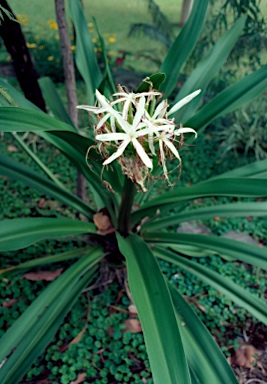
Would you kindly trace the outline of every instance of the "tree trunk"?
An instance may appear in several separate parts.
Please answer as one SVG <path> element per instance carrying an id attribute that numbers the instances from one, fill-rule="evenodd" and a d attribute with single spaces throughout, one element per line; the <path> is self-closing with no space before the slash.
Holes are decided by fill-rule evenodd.
<path id="1" fill-rule="evenodd" d="M 12 20 L 3 12 L 3 19 L 0 26 L 0 35 L 3 40 L 7 50 L 11 56 L 14 68 L 17 78 L 25 97 L 41 109 L 41 110 L 46 111 L 45 103 L 38 82 L 39 75 L 34 67 L 32 59 L 26 44 L 25 38 L 22 31 L 19 23 Z M 10 12 L 14 19 L 17 19 L 12 10 L 9 6 L 6 0 L 0 0 L 0 5 Z"/>
<path id="2" fill-rule="evenodd" d="M 183 27 L 188 19 L 190 15 L 194 0 L 183 0 L 182 10 L 181 17 L 180 26 Z"/>
<path id="3" fill-rule="evenodd" d="M 64 0 L 55 0 L 55 8 L 59 32 L 61 45 L 65 79 L 65 84 L 68 103 L 68 113 L 76 128 L 78 127 L 78 118 L 76 86 L 74 66 L 73 59 L 66 18 L 65 11 L 65 5 Z M 78 171 L 77 178 L 77 194 L 82 200 L 86 200 L 86 184 L 84 176 Z"/>

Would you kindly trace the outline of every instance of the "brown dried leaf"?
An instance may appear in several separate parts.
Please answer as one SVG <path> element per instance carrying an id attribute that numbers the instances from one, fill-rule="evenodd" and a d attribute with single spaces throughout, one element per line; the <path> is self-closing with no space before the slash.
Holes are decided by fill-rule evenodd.
<path id="1" fill-rule="evenodd" d="M 234 356 L 232 356 L 231 360 L 231 364 L 234 364 L 238 366 L 243 366 L 246 368 L 251 368 L 253 363 L 255 362 L 255 355 L 259 352 L 251 345 L 243 345 L 238 349 L 236 350 Z"/>
<path id="2" fill-rule="evenodd" d="M 45 198 L 41 198 L 39 202 L 38 201 L 37 205 L 39 208 L 43 208 L 45 206 L 47 202 Z"/>
<path id="3" fill-rule="evenodd" d="M 84 373 L 82 373 L 78 375 L 76 380 L 75 381 L 71 381 L 70 384 L 79 384 L 84 382 L 86 378 L 86 374 Z"/>
<path id="4" fill-rule="evenodd" d="M 20 298 L 18 299 L 10 299 L 6 301 L 5 300 L 2 304 L 2 307 L 6 308 L 10 308 L 11 307 L 17 302 L 22 299 Z"/>
<path id="5" fill-rule="evenodd" d="M 129 310 L 130 315 L 132 315 L 136 316 L 137 314 L 137 310 L 135 305 L 134 304 L 130 304 L 128 307 L 128 312 Z"/>
<path id="6" fill-rule="evenodd" d="M 25 274 L 20 278 L 22 278 L 33 281 L 43 280 L 48 281 L 52 281 L 54 280 L 62 273 L 63 269 L 64 268 L 61 268 L 54 271 L 42 271 L 30 272 Z"/>
<path id="7" fill-rule="evenodd" d="M 18 150 L 15 146 L 11 145 L 10 144 L 7 148 L 8 151 L 13 152 L 17 152 Z"/>
<path id="8" fill-rule="evenodd" d="M 94 223 L 98 229 L 98 233 L 102 234 L 104 235 L 112 232 L 115 231 L 114 227 L 113 227 L 111 222 L 109 216 L 106 215 L 100 212 L 98 213 L 96 213 L 93 217 Z"/>
<path id="9" fill-rule="evenodd" d="M 138 333 L 142 332 L 141 324 L 139 320 L 137 319 L 129 319 L 124 322 L 125 327 L 125 331 L 130 331 L 132 333 Z"/>

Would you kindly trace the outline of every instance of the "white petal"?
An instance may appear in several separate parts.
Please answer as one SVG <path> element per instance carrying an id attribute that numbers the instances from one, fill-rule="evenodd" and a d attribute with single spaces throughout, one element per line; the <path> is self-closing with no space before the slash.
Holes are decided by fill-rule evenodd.
<path id="1" fill-rule="evenodd" d="M 121 144 L 116 152 L 112 154 L 109 158 L 104 161 L 103 165 L 106 165 L 110 163 L 122 155 L 124 151 L 130 142 L 129 139 L 127 142 L 126 140 L 122 143 Z"/>
<path id="2" fill-rule="evenodd" d="M 175 135 L 179 135 L 185 133 L 194 133 L 195 135 L 195 137 L 197 137 L 197 133 L 194 129 L 190 128 L 189 128 L 184 127 L 180 128 L 176 130 L 173 132 Z"/>
<path id="3" fill-rule="evenodd" d="M 174 113 L 180 109 L 185 105 L 191 101 L 194 98 L 202 91 L 200 89 L 190 94 L 178 102 L 168 111 L 167 115 L 170 115 Z"/>
<path id="4" fill-rule="evenodd" d="M 98 114 L 102 113 L 106 111 L 106 109 L 104 108 L 93 106 L 92 106 L 81 105 L 76 107 L 77 109 L 81 109 L 85 110 L 89 112 L 94 112 L 92 113 Z"/>
<path id="5" fill-rule="evenodd" d="M 135 131 L 142 118 L 145 113 L 145 105 L 146 101 L 144 96 L 143 95 L 140 99 L 134 118 L 132 125 L 132 130 Z"/>
<path id="6" fill-rule="evenodd" d="M 154 140 L 153 136 L 149 136 L 148 138 L 149 148 L 153 156 L 157 156 L 156 155 L 154 144 Z"/>
<path id="7" fill-rule="evenodd" d="M 143 162 L 148 168 L 153 168 L 152 162 L 150 158 L 148 156 L 144 150 L 142 146 L 137 140 L 138 139 L 133 138 L 132 141 L 134 148 L 135 146 L 136 151 Z"/>
<path id="8" fill-rule="evenodd" d="M 127 99 L 125 102 L 124 106 L 123 107 L 123 111 L 122 116 L 124 120 L 127 120 L 128 117 L 129 107 L 131 103 L 131 99 Z"/>
<path id="9" fill-rule="evenodd" d="M 156 119 L 158 117 L 162 118 L 165 115 L 167 107 L 168 107 L 168 102 L 167 104 L 166 100 L 163 100 L 156 108 L 156 109 L 153 114 L 152 117 L 152 119 Z"/>
<path id="10" fill-rule="evenodd" d="M 181 161 L 180 155 L 179 154 L 177 150 L 170 140 L 166 139 L 162 140 L 164 141 L 164 143 L 171 151 L 175 156 L 177 158 Z"/>
<path id="11" fill-rule="evenodd" d="M 107 133 L 109 134 L 104 134 L 96 135 L 96 140 L 101 141 L 115 141 L 119 140 L 119 141 L 123 140 L 127 140 L 128 139 L 128 135 L 124 133 Z"/>
<path id="12" fill-rule="evenodd" d="M 168 174 L 165 160 L 165 156 L 163 147 L 163 143 L 161 139 L 159 142 L 160 158 L 163 169 L 164 174 L 166 178 L 167 180 L 168 178 Z"/>
<path id="13" fill-rule="evenodd" d="M 110 116 L 110 114 L 106 114 L 98 123 L 96 129 L 98 129 L 103 126 L 106 121 L 107 121 Z"/>

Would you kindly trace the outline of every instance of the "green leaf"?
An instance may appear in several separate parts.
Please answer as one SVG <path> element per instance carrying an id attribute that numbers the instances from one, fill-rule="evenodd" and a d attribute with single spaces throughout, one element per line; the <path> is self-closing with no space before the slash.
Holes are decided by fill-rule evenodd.
<path id="1" fill-rule="evenodd" d="M 187 244 L 214 251 L 219 254 L 226 255 L 234 259 L 243 261 L 243 262 L 251 264 L 267 270 L 267 266 L 266 247 L 261 248 L 261 247 L 243 243 L 235 240 L 216 237 L 218 236 L 201 235 L 173 233 L 145 232 L 143 236 L 146 241 L 157 243 L 165 244 L 165 246 L 171 247 L 171 244 Z"/>
<path id="2" fill-rule="evenodd" d="M 8 267 L 4 269 L 0 270 L 0 274 L 5 276 L 22 273 L 24 271 L 29 269 L 60 262 L 84 256 L 84 254 L 88 253 L 90 251 L 94 249 L 91 245 L 90 247 L 86 247 L 81 249 L 77 249 L 70 251 L 64 252 L 57 254 L 38 258 L 21 263 L 15 266 Z"/>
<path id="3" fill-rule="evenodd" d="M 195 46 L 198 39 L 203 26 L 209 1 L 210 0 L 202 0 L 201 2 L 197 1 L 194 1 L 192 10 L 189 18 L 186 24 L 174 42 L 169 50 L 167 55 L 159 71 L 166 74 L 166 81 L 162 85 L 160 89 L 164 94 L 167 99 L 176 86 L 178 79 L 179 74 L 182 68 L 190 54 Z"/>
<path id="4" fill-rule="evenodd" d="M 106 79 L 109 87 L 110 93 L 116 93 L 116 88 L 113 79 L 109 64 L 108 55 L 107 57 L 107 52 L 104 39 L 100 33 L 96 19 L 93 17 L 92 17 L 99 40 L 102 51 L 102 55 L 105 66 L 105 76 L 102 76 L 106 78 L 102 81 L 102 84 L 104 80 L 104 83 Z M 104 87 L 104 93 L 103 91 L 104 94 L 106 90 L 105 88 L 107 87 Z"/>
<path id="5" fill-rule="evenodd" d="M 153 375 L 153 382 L 156 384 L 172 384 L 191 383 L 179 331 L 170 296 L 166 283 L 155 258 L 148 247 L 138 235 L 131 235 L 124 239 L 117 233 L 117 237 L 120 251 L 126 258 L 129 284 L 141 323 L 144 334 L 147 350 Z"/>
<path id="6" fill-rule="evenodd" d="M 188 126 L 193 128 L 197 131 L 200 132 L 209 124 L 214 120 L 219 117 L 233 111 L 250 102 L 264 91 L 267 87 L 267 65 L 264 65 L 263 67 L 230 86 L 221 92 L 201 109 L 191 118 L 185 122 L 184 126 Z"/>
<path id="7" fill-rule="evenodd" d="M 192 370 L 195 374 L 200 383 L 223 384 L 221 383 L 238 384 L 237 380 L 234 374 L 224 356 L 221 350 L 214 340 L 210 333 L 187 302 L 183 298 L 177 290 L 169 283 L 168 285 L 177 317 L 187 360 Z"/>
<path id="8" fill-rule="evenodd" d="M 98 210 L 104 207 L 109 207 L 110 198 L 107 193 L 107 189 L 103 185 L 100 177 L 100 173 L 97 174 L 91 170 L 86 160 L 86 156 L 81 154 L 81 149 L 76 148 L 76 139 L 80 140 L 81 139 L 78 134 L 74 133 L 69 136 L 70 132 L 56 132 L 56 134 L 52 134 L 48 132 L 38 132 L 38 135 L 46 140 L 52 144 L 62 152 L 77 169 L 81 171 L 89 183 L 89 186 L 94 195 L 94 196 L 98 196 L 98 200 L 94 202 L 96 202 L 97 208 Z M 86 142 L 87 138 L 84 138 L 85 143 Z M 73 138 L 73 142 L 71 142 L 71 138 Z"/>
<path id="9" fill-rule="evenodd" d="M 36 105 L 32 103 L 27 99 L 26 99 L 22 93 L 18 91 L 13 87 L 6 81 L 0 78 L 0 87 L 2 87 L 18 105 L 22 107 L 27 109 L 34 110 L 41 112 L 41 111 Z"/>
<path id="10" fill-rule="evenodd" d="M 244 166 L 240 167 L 234 169 L 219 175 L 212 178 L 208 180 L 214 180 L 220 178 L 229 178 L 229 177 L 233 178 L 237 177 L 262 178 L 267 178 L 267 159 L 265 160 L 257 161 Z"/>
<path id="11" fill-rule="evenodd" d="M 204 94 L 207 87 L 214 76 L 221 68 L 235 45 L 245 25 L 246 20 L 246 16 L 243 16 L 234 23 L 233 27 L 224 34 L 217 42 L 212 49 L 207 55 L 205 60 L 202 61 L 190 75 L 176 97 L 173 103 L 176 103 L 197 89 L 201 89 L 201 94 L 188 104 L 183 112 L 178 111 L 173 115 L 177 117 L 178 113 L 180 121 L 187 121 L 195 112 L 199 104 L 201 98 Z"/>
<path id="12" fill-rule="evenodd" d="M 166 77 L 165 73 L 159 73 L 161 72 L 154 74 L 144 80 L 138 87 L 136 91 L 136 93 L 146 92 L 150 91 L 152 85 L 153 90 L 154 89 L 159 90 L 160 87 L 164 82 L 166 78 Z"/>
<path id="13" fill-rule="evenodd" d="M 46 103 L 49 107 L 55 117 L 60 120 L 75 128 L 72 121 L 65 108 L 59 96 L 55 86 L 51 79 L 48 77 L 43 77 L 38 80 L 38 81 L 42 91 L 42 93 L 45 99 Z"/>
<path id="14" fill-rule="evenodd" d="M 103 79 L 98 65 L 96 56 L 94 50 L 94 43 L 92 42 L 92 38 L 89 32 L 86 19 L 85 18 L 80 0 L 69 0 L 68 2 L 70 15 L 75 28 L 76 36 L 76 64 L 79 71 L 85 82 L 87 89 L 88 104 L 94 105 L 94 98 L 95 90 L 98 89 Z"/>
<path id="15" fill-rule="evenodd" d="M 46 346 L 50 342 L 58 328 L 77 299 L 82 290 L 90 281 L 95 270 L 94 266 L 100 261 L 103 256 L 103 252 L 100 248 L 96 248 L 78 261 L 67 270 L 44 290 L 38 298 L 33 302 L 13 325 L 9 328 L 0 341 L 0 360 L 4 363 L 0 371 L 0 382 L 4 384 L 17 384 Z"/>
<path id="16" fill-rule="evenodd" d="M 177 188 L 158 197 L 153 199 L 146 203 L 132 214 L 132 223 L 135 224 L 143 218 L 143 217 L 156 215 L 155 214 L 158 209 L 161 212 L 171 209 L 179 203 L 182 202 L 188 202 L 193 199 L 195 199 L 212 196 L 255 197 L 267 197 L 267 180 L 259 179 L 235 178 L 222 178 L 217 179 L 212 179 L 193 186 L 181 188 Z"/>
<path id="17" fill-rule="evenodd" d="M 81 213 L 90 218 L 91 218 L 95 211 L 94 209 L 74 195 L 64 189 L 61 188 L 56 184 L 46 178 L 35 172 L 25 165 L 21 164 L 7 156 L 0 154 L 0 173 L 2 176 L 6 176 L 22 182 L 29 186 L 34 188 L 39 191 L 48 195 L 65 204 Z"/>
<path id="18" fill-rule="evenodd" d="M 17 219 L 5 219 L 0 222 L 0 251 L 7 251 L 19 249 L 26 247 L 38 241 L 50 238 L 66 237 L 72 235 L 72 236 L 85 233 L 96 233 L 96 228 L 94 224 L 75 220 L 56 218 L 21 218 Z"/>
<path id="19" fill-rule="evenodd" d="M 42 112 L 27 109 L 23 108 L 13 107 L 0 107 L 0 131 L 4 132 L 8 132 L 43 131 L 50 131 L 54 130 L 63 131 L 72 131 L 75 129 L 69 125 L 58 120 Z"/>
<path id="20" fill-rule="evenodd" d="M 267 324 L 267 310 L 266 303 L 238 285 L 231 280 L 199 264 L 177 254 L 176 253 L 159 248 L 154 248 L 153 253 L 159 258 L 176 265 L 190 273 L 195 275 L 203 281 L 207 283 L 220 292 L 227 296 L 238 305 L 246 309 L 255 317 L 265 324 Z"/>
<path id="21" fill-rule="evenodd" d="M 177 225 L 182 222 L 194 220 L 202 220 L 211 219 L 215 217 L 234 217 L 257 216 L 267 216 L 267 202 L 258 202 L 244 203 L 237 203 L 217 205 L 214 205 L 210 207 L 200 208 L 193 209 L 189 211 L 184 211 L 180 213 L 163 217 L 159 216 L 160 217 L 152 222 L 146 222 L 142 227 L 142 232 L 147 230 L 154 231 L 166 227 L 173 226 Z"/>

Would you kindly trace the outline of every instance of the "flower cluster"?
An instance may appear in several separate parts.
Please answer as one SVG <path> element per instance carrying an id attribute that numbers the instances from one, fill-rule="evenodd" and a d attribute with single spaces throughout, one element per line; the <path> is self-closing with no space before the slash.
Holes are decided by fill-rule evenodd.
<path id="1" fill-rule="evenodd" d="M 144 189 L 144 181 L 149 172 L 153 169 L 153 158 L 158 159 L 162 166 L 165 178 L 168 180 L 168 171 L 166 163 L 166 157 L 175 157 L 181 164 L 181 159 L 177 147 L 182 146 L 183 133 L 192 133 L 197 135 L 194 129 L 180 126 L 178 128 L 174 121 L 170 116 L 176 112 L 200 93 L 199 89 L 181 100 L 170 109 L 167 100 L 163 100 L 157 106 L 157 101 L 162 95 L 160 92 L 152 90 L 148 92 L 136 93 L 126 92 L 123 88 L 119 86 L 119 92 L 113 95 L 113 100 L 109 101 L 96 89 L 97 106 L 78 106 L 78 108 L 86 110 L 90 113 L 97 115 L 98 122 L 95 126 L 95 137 L 99 144 L 99 149 L 105 159 L 102 165 L 107 165 L 118 159 L 122 167 L 123 172 L 135 182 L 139 184 Z"/>

